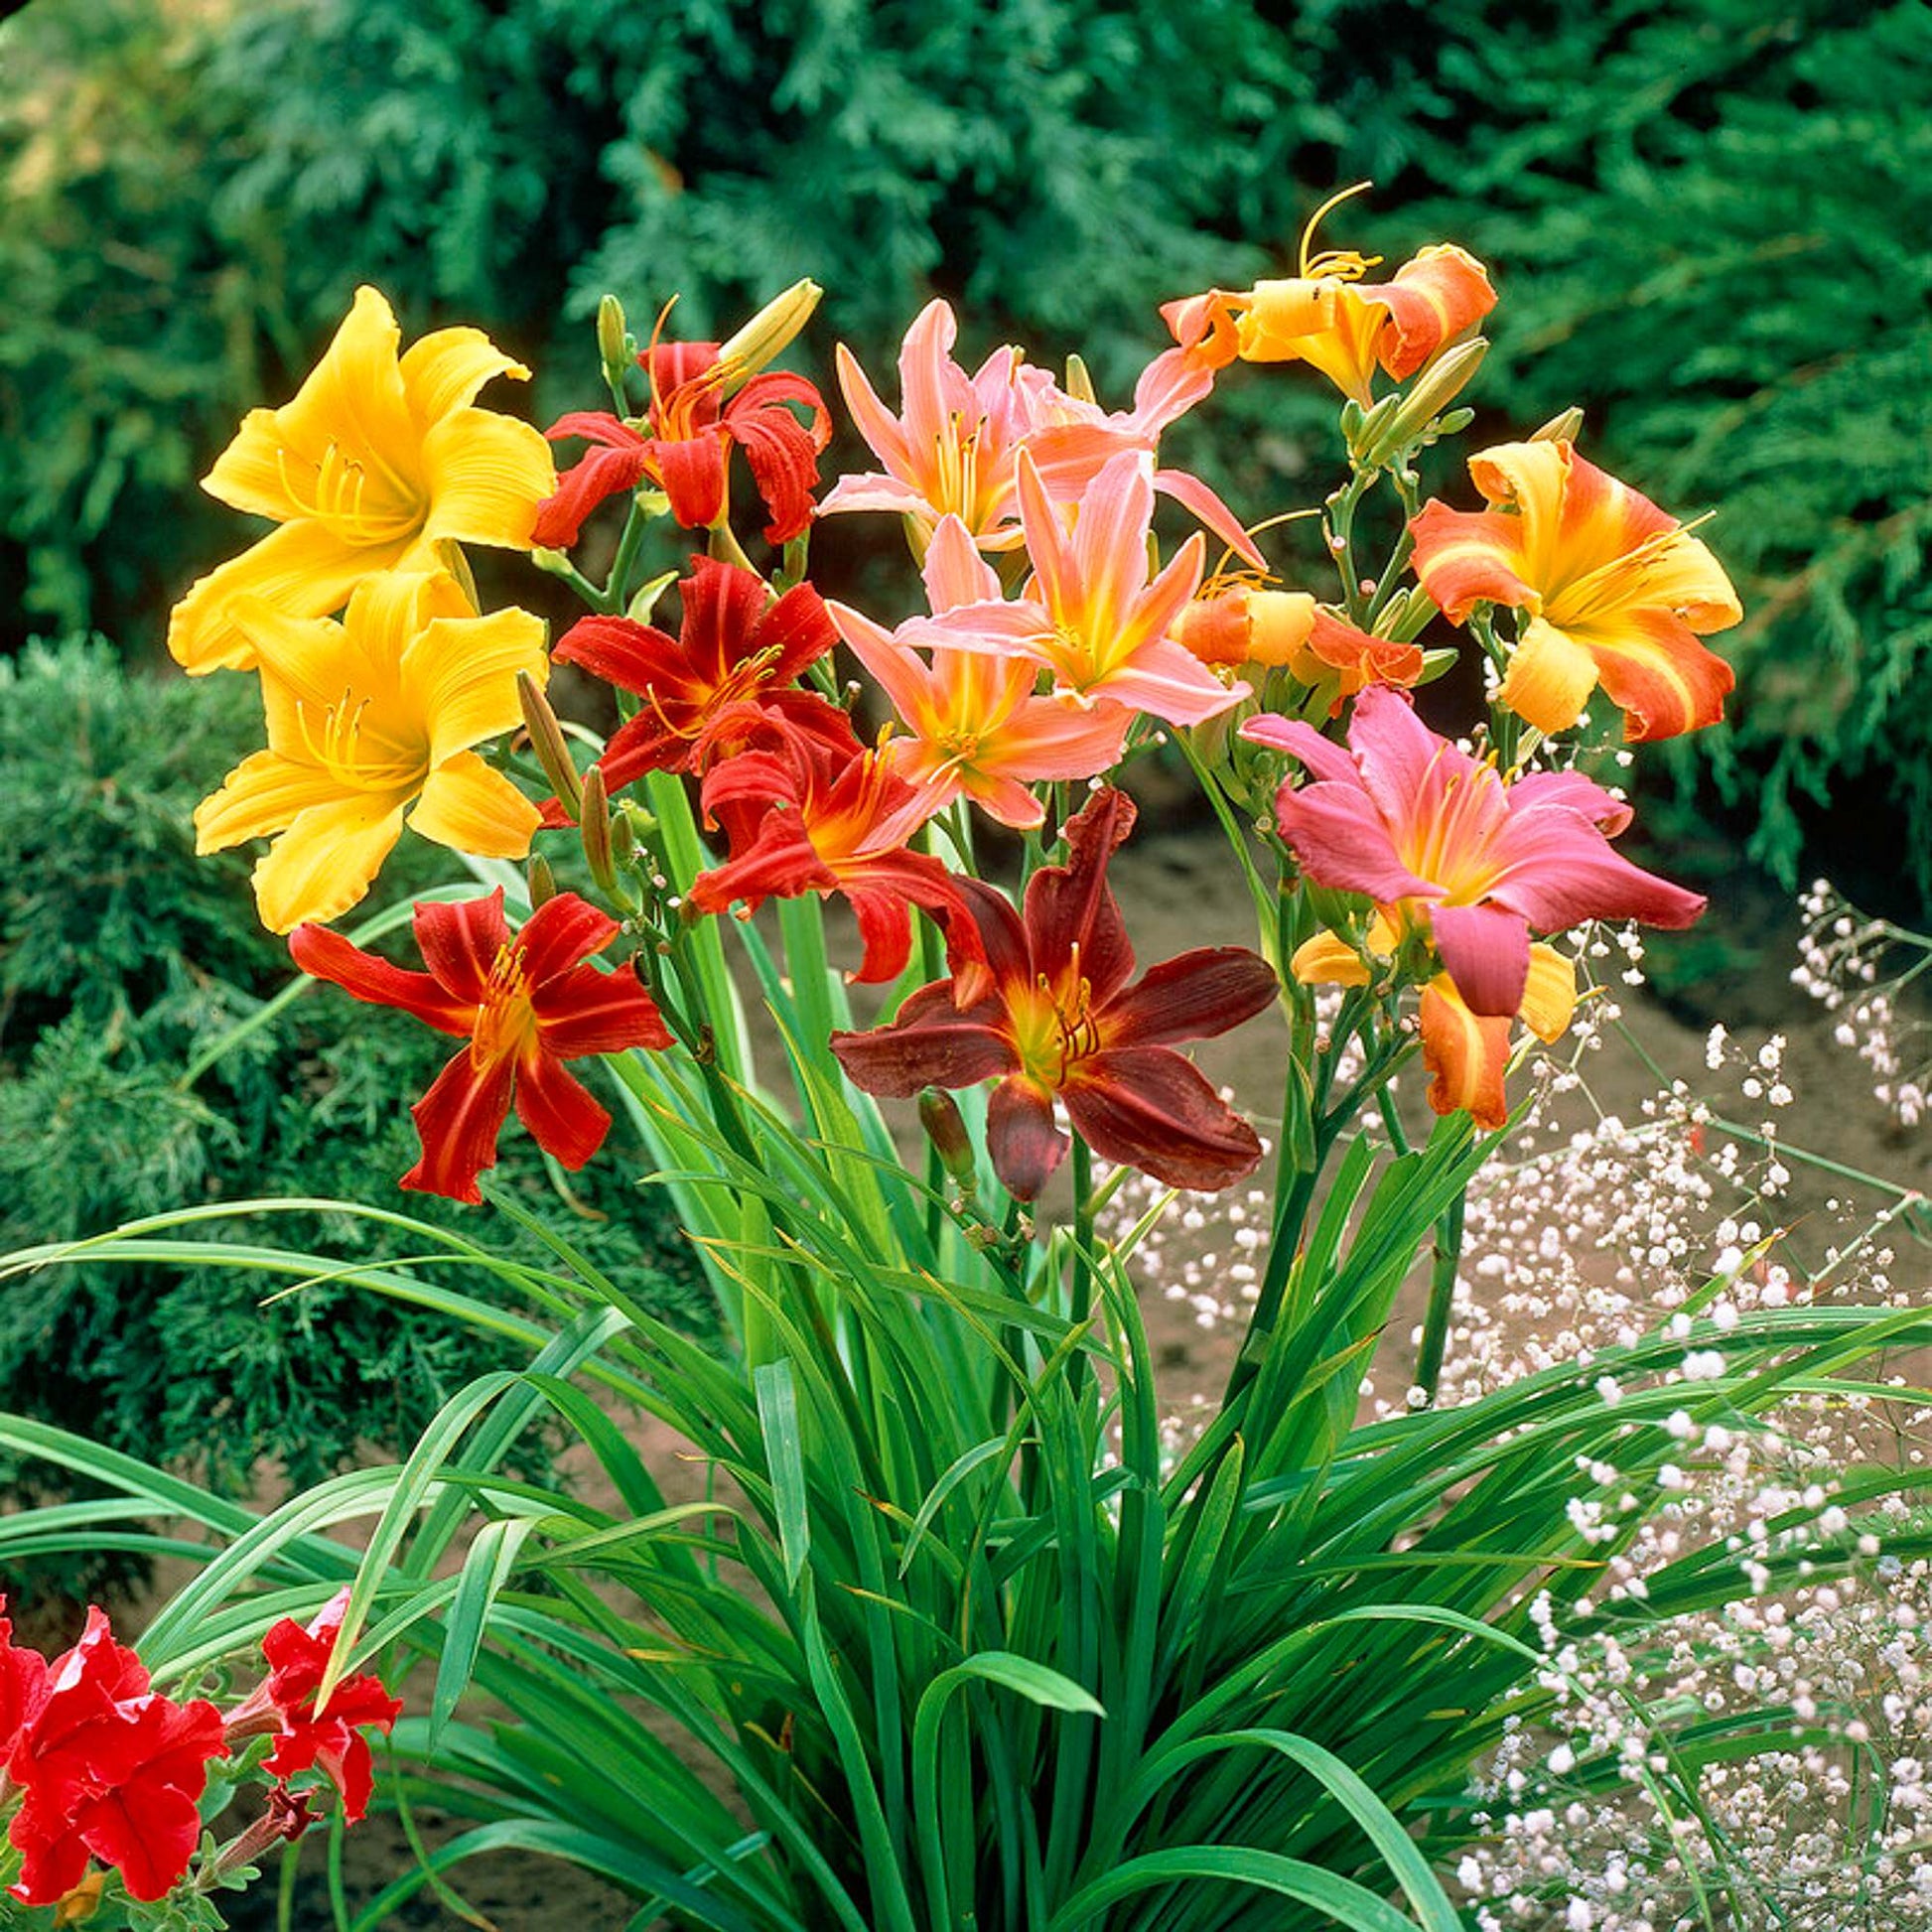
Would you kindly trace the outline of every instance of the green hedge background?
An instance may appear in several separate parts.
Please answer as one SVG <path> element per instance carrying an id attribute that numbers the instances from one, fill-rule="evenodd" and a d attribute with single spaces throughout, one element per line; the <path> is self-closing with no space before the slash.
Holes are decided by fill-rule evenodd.
<path id="1" fill-rule="evenodd" d="M 1681 513 L 1718 508 L 1713 537 L 1746 591 L 1747 622 L 1723 641 L 1743 681 L 1733 722 L 1679 761 L 1735 812 L 1752 854 L 1790 881 L 1830 841 L 1829 811 L 1863 799 L 1903 816 L 1893 887 L 1932 897 L 1932 712 L 1918 695 L 1932 642 L 1932 7 L 1817 0 L 1312 0 L 1295 9 L 1151 0 L 37 0 L 0 30 L 0 138 L 9 211 L 0 233 L 0 622 L 10 639 L 92 624 L 152 660 L 166 605 L 188 578 L 236 546 L 235 522 L 193 487 L 245 406 L 289 392 L 363 278 L 388 291 L 412 332 L 460 318 L 487 326 L 539 367 L 538 418 L 593 394 L 587 314 L 607 286 L 643 315 L 676 290 L 686 332 L 729 326 L 747 306 L 808 271 L 829 289 L 806 363 L 838 337 L 885 365 L 905 320 L 934 289 L 970 305 L 975 352 L 1008 333 L 1053 357 L 1077 345 L 1116 395 L 1157 344 L 1160 298 L 1282 268 L 1308 210 L 1336 184 L 1374 177 L 1374 198 L 1331 233 L 1397 259 L 1419 241 L 1454 235 L 1491 263 L 1502 293 L 1480 426 L 1503 434 L 1583 402 L 1592 452 Z M 1286 507 L 1332 401 L 1309 381 L 1247 373 L 1183 450 L 1249 506 Z"/>

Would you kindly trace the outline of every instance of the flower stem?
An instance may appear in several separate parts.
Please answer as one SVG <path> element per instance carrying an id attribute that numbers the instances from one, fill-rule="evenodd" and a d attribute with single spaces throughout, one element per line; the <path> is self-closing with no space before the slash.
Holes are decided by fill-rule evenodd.
<path id="1" fill-rule="evenodd" d="M 1457 1193 L 1437 1225 L 1432 1265 L 1430 1296 L 1416 1379 L 1432 1407 L 1436 1399 L 1445 1358 L 1454 1289 L 1463 1243 L 1465 1194 Z"/>

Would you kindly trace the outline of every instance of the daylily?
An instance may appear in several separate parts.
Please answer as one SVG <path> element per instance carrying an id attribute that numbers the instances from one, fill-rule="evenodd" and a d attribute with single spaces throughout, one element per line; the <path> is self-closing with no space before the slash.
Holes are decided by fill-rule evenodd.
<path id="1" fill-rule="evenodd" d="M 593 617 L 577 621 L 558 644 L 553 656 L 645 699 L 644 705 L 613 735 L 598 761 L 609 793 L 651 769 L 702 771 L 714 754 L 732 751 L 761 714 L 770 714 L 850 755 L 858 750 L 846 713 L 817 694 L 790 688 L 797 675 L 835 646 L 838 635 L 816 589 L 800 584 L 775 601 L 755 571 L 695 555 L 691 575 L 677 585 L 683 613 L 678 637 L 624 618 Z"/>
<path id="2" fill-rule="evenodd" d="M 958 324 L 949 304 L 935 299 L 915 319 L 903 340 L 899 359 L 901 414 L 893 416 L 843 344 L 835 351 L 841 389 L 856 426 L 885 470 L 841 479 L 821 506 L 821 514 L 870 509 L 903 513 L 927 540 L 945 515 L 956 515 L 983 550 L 1011 550 L 1021 545 L 1018 458 L 1023 447 L 1032 453 L 1050 496 L 1061 502 L 1076 501 L 1107 462 L 1124 452 L 1154 453 L 1162 431 L 1209 392 L 1213 364 L 1187 347 L 1166 351 L 1141 374 L 1132 411 L 1111 413 L 1062 391 L 1045 370 L 1027 364 L 1023 351 L 1009 345 L 996 349 L 971 377 L 951 356 Z M 1257 568 L 1264 561 L 1230 509 L 1204 483 L 1183 471 L 1155 470 L 1155 488 L 1175 498 Z"/>
<path id="3" fill-rule="evenodd" d="M 1023 914 L 980 880 L 961 880 L 987 962 L 968 985 L 956 975 L 911 993 L 891 1024 L 868 1033 L 834 1034 L 831 1046 L 854 1083 L 873 1093 L 905 1098 L 928 1086 L 958 1088 L 997 1078 L 988 1113 L 988 1150 L 997 1174 L 1016 1199 L 1035 1199 L 1069 1146 L 1054 1122 L 1053 1100 L 1063 1100 L 1073 1127 L 1101 1157 L 1179 1187 L 1214 1192 L 1253 1171 L 1263 1152 L 1256 1136 L 1173 1044 L 1224 1033 L 1268 1007 L 1277 993 L 1274 975 L 1261 958 L 1240 948 L 1199 948 L 1157 965 L 1130 987 L 1136 960 L 1105 872 L 1110 856 L 1132 827 L 1135 809 L 1125 794 L 1109 787 L 1066 824 L 1070 863 L 1037 869 L 1028 884 Z"/>
<path id="4" fill-rule="evenodd" d="M 719 912 L 742 900 L 748 918 L 769 897 L 839 894 L 853 908 L 864 949 L 861 967 L 849 977 L 863 983 L 889 981 L 902 971 L 911 949 L 910 906 L 920 905 L 946 928 L 949 945 L 974 950 L 958 884 L 934 856 L 901 849 L 925 815 L 918 792 L 875 750 L 842 759 L 818 741 L 780 727 L 781 750 L 746 750 L 713 765 L 702 783 L 701 799 L 707 822 L 725 826 L 731 849 L 725 864 L 697 876 L 686 897 L 698 911 Z"/>
<path id="5" fill-rule="evenodd" d="M 349 1594 L 346 1587 L 305 1627 L 291 1618 L 279 1619 L 264 1636 L 262 1647 L 270 1674 L 226 1719 L 226 1734 L 231 1744 L 257 1735 L 273 1735 L 277 1741 L 263 1763 L 266 1770 L 281 1780 L 318 1765 L 342 1795 L 344 1821 L 352 1825 L 364 1817 L 374 1781 L 367 1730 L 389 1731 L 403 1708 L 377 1677 L 363 1672 L 345 1676 L 332 1691 L 326 1711 L 318 1711 L 315 1699 L 346 1611 Z"/>
<path id="6" fill-rule="evenodd" d="M 780 371 L 755 374 L 730 393 L 739 371 L 714 343 L 657 344 L 637 358 L 650 377 L 651 401 L 641 426 L 602 412 L 568 413 L 546 432 L 551 439 L 580 438 L 596 446 L 557 482 L 556 493 L 543 504 L 536 523 L 536 542 L 565 549 L 577 542 L 583 522 L 600 503 L 648 480 L 664 490 L 673 516 L 685 528 L 705 528 L 723 522 L 729 509 L 729 451 L 734 444 L 743 450 L 769 516 L 763 535 L 780 544 L 800 534 L 810 523 L 818 458 L 830 440 L 830 419 L 816 387 L 804 377 Z M 793 407 L 807 411 L 802 422 Z"/>
<path id="7" fill-rule="evenodd" d="M 1034 782 L 1090 777 L 1109 768 L 1120 757 L 1132 713 L 1110 702 L 1087 709 L 1034 694 L 1038 668 L 1029 657 L 999 657 L 937 644 L 928 663 L 909 643 L 848 607 L 833 602 L 827 608 L 841 635 L 891 699 L 911 735 L 886 741 L 885 761 L 915 788 L 920 821 L 963 794 L 1010 827 L 1027 828 L 1040 824 L 1044 806 L 1030 788 Z M 950 513 L 939 523 L 923 561 L 923 578 L 933 614 L 1000 598 L 999 576 L 983 559 L 961 519 Z"/>
<path id="8" fill-rule="evenodd" d="M 1574 726 L 1598 682 L 1625 715 L 1624 738 L 1632 743 L 1671 737 L 1718 721 L 1735 678 L 1729 666 L 1697 639 L 1739 621 L 1742 611 L 1730 582 L 1705 544 L 1645 497 L 1580 457 L 1566 438 L 1497 446 L 1470 458 L 1470 474 L 1491 508 L 1463 513 L 1432 500 L 1413 522 L 1416 575 L 1451 621 L 1462 622 L 1480 602 L 1511 606 L 1525 614 L 1524 625 L 1497 697 L 1546 735 Z"/>
<path id="9" fill-rule="evenodd" d="M 1300 273 L 1294 278 L 1260 281 L 1248 292 L 1211 291 L 1164 306 L 1163 313 L 1178 345 L 1220 366 L 1237 356 L 1252 361 L 1308 360 L 1365 409 L 1373 401 L 1372 378 L 1378 365 L 1397 381 L 1404 380 L 1494 308 L 1496 298 L 1483 265 L 1454 243 L 1426 246 L 1382 285 L 1362 280 L 1378 259 L 1347 250 L 1311 253 L 1314 228 L 1335 202 L 1331 200 L 1311 221 L 1302 239 Z"/>
<path id="10" fill-rule="evenodd" d="M 1393 954 L 1413 940 L 1427 943 L 1442 962 L 1443 979 L 1424 1000 L 1425 1049 L 1440 1077 L 1431 1097 L 1440 1103 L 1454 1090 L 1498 1094 L 1508 1020 L 1520 1013 L 1537 1029 L 1569 1023 L 1554 955 L 1533 960 L 1530 932 L 1555 935 L 1587 920 L 1635 918 L 1656 926 L 1685 927 L 1701 914 L 1707 901 L 1622 860 L 1607 840 L 1630 823 L 1631 810 L 1579 772 L 1537 773 L 1511 781 L 1424 726 L 1406 695 L 1377 685 L 1360 693 L 1343 750 L 1304 723 L 1263 715 L 1242 725 L 1242 736 L 1292 755 L 1313 774 L 1314 783 L 1281 786 L 1276 807 L 1282 836 L 1314 884 L 1372 898 L 1380 915 L 1368 938 L 1371 951 Z M 1291 968 L 1304 982 L 1367 983 L 1361 957 L 1328 934 L 1300 950 Z M 1449 1038 L 1456 1006 L 1475 1021 L 1503 1023 L 1477 1032 L 1483 1077 L 1459 1082 L 1441 1073 L 1473 1050 Z M 1501 1124 L 1499 1109 L 1486 1104 L 1476 1117 L 1485 1127 Z"/>
<path id="11" fill-rule="evenodd" d="M 331 345 L 292 401 L 280 408 L 252 410 L 203 485 L 231 507 L 270 518 L 282 527 L 194 585 L 172 614 L 168 647 L 191 674 L 255 664 L 255 641 L 232 616 L 237 598 L 257 598 L 291 619 L 318 618 L 341 610 L 357 582 L 391 568 L 425 573 L 449 563 L 448 546 L 460 541 L 515 548 L 531 546 L 537 505 L 554 487 L 554 468 L 544 439 L 528 424 L 470 405 L 484 383 L 500 374 L 527 380 L 530 371 L 499 351 L 475 328 L 446 329 L 424 337 L 398 358 L 399 329 L 386 300 L 363 286 Z"/>
<path id="12" fill-rule="evenodd" d="M 413 1111 L 423 1157 L 399 1183 L 405 1188 L 477 1203 L 479 1173 L 496 1163 L 496 1143 L 513 1098 L 517 1116 L 538 1144 L 569 1169 L 581 1168 L 604 1142 L 611 1118 L 564 1064 L 574 1058 L 669 1045 L 672 1037 L 632 966 L 605 972 L 589 962 L 619 934 L 619 925 L 576 894 L 559 894 L 539 906 L 514 934 L 506 924 L 501 888 L 484 897 L 456 903 L 417 903 L 412 914 L 415 936 L 429 972 L 402 970 L 320 925 L 303 925 L 290 938 L 297 965 L 367 1003 L 397 1007 L 470 1044 L 451 1060 Z"/>
<path id="13" fill-rule="evenodd" d="M 24 1859 L 13 1895 L 30 1905 L 55 1905 L 82 1884 L 90 1858 L 118 1868 L 129 1897 L 149 1903 L 166 1896 L 188 1867 L 201 1837 L 200 1805 L 209 1759 L 226 1753 L 219 1713 L 204 1699 L 180 1705 L 154 1692 L 135 1653 L 114 1641 L 105 1613 L 93 1607 L 77 1644 L 47 1666 L 0 1769 L 26 1796 L 9 1829 L 9 1841 Z"/>
<path id="14" fill-rule="evenodd" d="M 1315 621 L 1316 603 L 1309 593 L 1268 590 L 1239 577 L 1230 581 L 1218 577 L 1209 580 L 1181 612 L 1173 632 L 1176 641 L 1203 664 L 1216 668 L 1234 668 L 1250 662 L 1269 667 L 1286 665 L 1304 645 Z"/>
<path id="15" fill-rule="evenodd" d="M 197 810 L 198 851 L 207 854 L 262 835 L 274 840 L 252 874 L 261 917 L 269 929 L 283 933 L 305 920 L 332 920 L 362 898 L 400 834 L 406 808 L 414 831 L 458 851 L 486 857 L 521 858 L 539 821 L 538 809 L 471 748 L 518 724 L 517 672 L 544 680 L 546 668 L 541 621 L 514 608 L 479 618 L 454 580 L 443 574 L 381 573 L 358 584 L 344 621 L 293 617 L 256 598 L 237 601 L 233 615 L 259 657 L 269 748 L 247 758 Z"/>
<path id="16" fill-rule="evenodd" d="M 1424 653 L 1418 644 L 1384 637 L 1362 630 L 1331 612 L 1317 608 L 1307 635 L 1291 652 L 1288 662 L 1293 676 L 1311 687 L 1333 685 L 1329 716 L 1338 715 L 1344 703 L 1372 684 L 1406 688 L 1414 685 L 1424 671 Z"/>
<path id="17" fill-rule="evenodd" d="M 1169 634 L 1201 581 L 1204 541 L 1195 533 L 1150 582 L 1148 551 L 1154 497 L 1151 459 L 1129 451 L 1110 460 L 1080 499 L 1071 536 L 1027 452 L 1019 459 L 1019 495 L 1028 550 L 1035 572 L 1030 595 L 1014 602 L 980 600 L 907 626 L 904 634 L 918 641 L 1004 654 L 1020 651 L 1054 674 L 1054 695 L 1088 707 L 1108 699 L 1179 726 L 1198 724 L 1249 695 L 1246 684 L 1225 685 Z"/>

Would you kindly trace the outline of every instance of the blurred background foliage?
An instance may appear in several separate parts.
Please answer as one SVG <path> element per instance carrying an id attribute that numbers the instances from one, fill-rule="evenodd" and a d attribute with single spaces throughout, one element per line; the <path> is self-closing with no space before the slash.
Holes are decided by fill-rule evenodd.
<path id="1" fill-rule="evenodd" d="M 682 334 L 711 332 L 805 272 L 829 289 L 807 361 L 843 337 L 871 367 L 889 366 L 902 324 L 934 290 L 970 304 L 973 355 L 1008 335 L 1054 358 L 1078 345 L 1116 399 L 1160 341 L 1159 299 L 1285 268 L 1306 213 L 1335 185 L 1373 177 L 1376 193 L 1333 217 L 1329 237 L 1398 259 L 1422 241 L 1453 235 L 1491 263 L 1502 292 L 1479 429 L 1518 434 L 1575 400 L 1587 408 L 1589 452 L 1682 514 L 1719 510 L 1712 536 L 1746 592 L 1747 622 L 1722 642 L 1742 678 L 1733 723 L 1678 757 L 1680 782 L 1729 806 L 1754 855 L 1790 881 L 1805 863 L 1853 863 L 1823 839 L 1825 808 L 1863 801 L 1896 815 L 1879 886 L 1932 896 L 1932 726 L 1918 689 L 1932 641 L 1932 7 L 1834 0 L 1309 0 L 1291 11 L 1235 0 L 694 0 L 673 10 L 613 0 L 38 0 L 0 30 L 6 222 L 0 225 L 0 606 L 9 637 L 93 624 L 151 662 L 171 596 L 240 541 L 235 520 L 193 486 L 247 405 L 288 394 L 364 278 L 389 292 L 411 333 L 457 319 L 482 323 L 538 367 L 537 418 L 596 399 L 588 314 L 608 286 L 644 319 L 674 290 Z M 1334 399 L 1293 372 L 1239 371 L 1175 451 L 1221 481 L 1252 516 L 1314 492 Z M 828 525 L 829 572 L 853 569 L 839 548 L 896 534 Z M 1464 478 L 1430 479 L 1467 504 Z"/>
<path id="2" fill-rule="evenodd" d="M 285 947 L 256 923 L 242 856 L 195 857 L 192 807 L 260 738 L 253 680 L 131 676 L 108 645 L 94 638 L 0 664 L 0 1251 L 87 1235 L 142 1215 L 207 1202 L 274 1195 L 366 1201 L 462 1230 L 491 1250 L 554 1266 L 554 1258 L 505 1220 L 394 1188 L 418 1152 L 406 1108 L 448 1056 L 450 1041 L 397 1013 L 316 991 L 215 1058 L 212 1050 L 292 979 Z M 156 1263 L 48 1269 L 0 1287 L 0 1406 L 54 1421 L 114 1449 L 192 1467 L 231 1494 L 264 1477 L 305 1485 L 351 1460 L 361 1447 L 413 1443 L 444 1400 L 480 1372 L 527 1358 L 514 1342 L 495 1349 L 471 1327 L 379 1298 L 350 1280 L 316 1281 L 265 1307 L 263 1275 Z M 710 1328 L 709 1303 L 687 1250 L 661 1215 L 638 1212 L 630 1179 L 648 1164 L 618 1129 L 614 1154 L 559 1189 L 531 1141 L 507 1136 L 493 1183 L 569 1232 L 602 1269 L 692 1330 Z M 346 1265 L 422 1252 L 422 1237 L 338 1211 L 210 1223 L 215 1239 L 327 1253 Z M 382 882 L 387 903 L 446 881 L 447 863 L 422 841 L 404 840 Z M 131 1576 L 110 1558 L 35 1571 L 36 1590 L 90 1595 Z M 0 1504 L 65 1488 L 61 1474 L 0 1454 Z"/>

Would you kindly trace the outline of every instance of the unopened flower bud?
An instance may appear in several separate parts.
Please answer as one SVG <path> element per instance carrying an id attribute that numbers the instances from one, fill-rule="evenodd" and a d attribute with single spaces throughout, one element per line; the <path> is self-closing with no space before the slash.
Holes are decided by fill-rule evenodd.
<path id="1" fill-rule="evenodd" d="M 611 845 L 615 863 L 621 867 L 627 867 L 636 854 L 636 839 L 631 820 L 627 814 L 621 811 L 613 815 L 611 823 Z"/>
<path id="2" fill-rule="evenodd" d="M 573 568 L 567 554 L 562 550 L 541 546 L 534 546 L 528 554 L 533 565 L 548 574 L 562 576 L 570 574 Z"/>
<path id="3" fill-rule="evenodd" d="M 1082 357 L 1076 352 L 1070 352 L 1066 359 L 1065 393 L 1075 400 L 1097 406 L 1097 396 L 1090 374 Z"/>
<path id="4" fill-rule="evenodd" d="M 773 360 L 796 338 L 816 308 L 823 292 L 819 284 L 806 277 L 795 283 L 763 307 L 721 345 L 719 359 L 727 371 L 722 391 L 727 394 Z"/>
<path id="5" fill-rule="evenodd" d="M 625 617 L 630 621 L 647 625 L 651 621 L 651 613 L 664 592 L 678 577 L 676 569 L 658 573 L 633 593 L 626 606 Z"/>
<path id="6" fill-rule="evenodd" d="M 581 788 L 560 725 L 541 688 L 528 671 L 518 671 L 516 681 L 520 703 L 533 754 L 567 811 L 575 817 L 580 812 Z"/>
<path id="7" fill-rule="evenodd" d="M 529 904 L 533 910 L 545 903 L 556 895 L 556 884 L 553 871 L 547 859 L 540 854 L 532 854 L 528 862 L 526 874 Z"/>
<path id="8" fill-rule="evenodd" d="M 615 892 L 616 880 L 612 842 L 611 818 L 603 776 L 599 766 L 593 763 L 586 771 L 581 782 L 580 832 L 584 851 L 594 879 L 601 890 L 607 893 Z"/>
<path id="9" fill-rule="evenodd" d="M 1296 648 L 1307 638 L 1314 618 L 1314 599 L 1309 593 L 1261 590 L 1239 583 L 1231 589 L 1190 603 L 1182 612 L 1174 635 L 1200 661 L 1210 666 L 1233 666 L 1251 662 L 1273 667 L 1289 662 Z"/>
<path id="10" fill-rule="evenodd" d="M 620 387 L 632 361 L 634 346 L 628 335 L 625 316 L 621 302 L 615 294 L 607 293 L 601 298 L 597 315 L 597 339 L 600 356 L 607 376 L 614 387 Z"/>
<path id="11" fill-rule="evenodd" d="M 1436 419 L 1450 405 L 1475 374 L 1488 350 L 1488 340 L 1479 336 L 1440 353 L 1423 371 L 1412 389 L 1403 395 L 1386 399 L 1371 414 L 1371 420 L 1388 404 L 1394 404 L 1385 419 L 1375 425 L 1372 435 L 1365 423 L 1363 438 L 1352 446 L 1359 461 L 1369 468 L 1387 464 L 1420 441 Z"/>
<path id="12" fill-rule="evenodd" d="M 976 1157 L 962 1114 L 952 1094 L 942 1088 L 928 1087 L 920 1091 L 916 1105 L 920 1122 L 948 1174 L 970 1192 L 977 1184 Z"/>
<path id="13" fill-rule="evenodd" d="M 1573 405 L 1532 432 L 1526 440 L 1533 442 L 1564 441 L 1574 443 L 1581 434 L 1584 423 L 1584 410 L 1579 406 Z"/>

